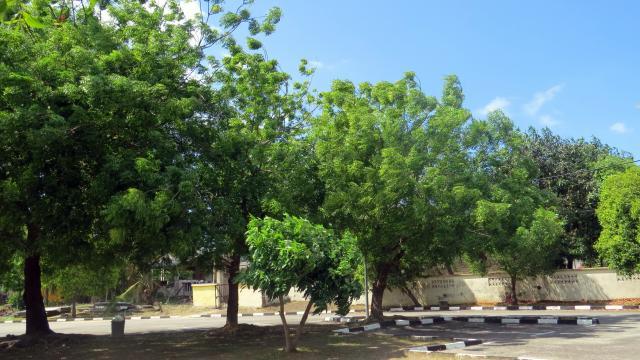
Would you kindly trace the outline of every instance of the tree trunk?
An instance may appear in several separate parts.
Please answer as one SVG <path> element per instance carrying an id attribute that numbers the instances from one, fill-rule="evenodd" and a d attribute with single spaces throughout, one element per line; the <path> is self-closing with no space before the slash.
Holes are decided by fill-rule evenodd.
<path id="1" fill-rule="evenodd" d="M 24 265 L 24 289 L 23 298 L 26 309 L 26 335 L 44 335 L 52 333 L 49 326 L 47 318 L 41 290 L 41 279 L 40 256 L 36 254 L 26 257 Z M 28 237 L 38 236 L 29 229 Z"/>
<path id="2" fill-rule="evenodd" d="M 77 314 L 77 307 L 76 309 L 77 302 L 75 298 L 75 296 L 72 300 L 71 311 L 71 316 L 72 318 L 76 318 Z"/>
<path id="3" fill-rule="evenodd" d="M 311 308 L 313 303 L 309 301 L 305 309 L 305 311 L 301 320 L 298 326 L 293 344 L 293 348 L 295 352 L 295 350 L 297 346 L 307 319 Z"/>
<path id="4" fill-rule="evenodd" d="M 279 313 L 283 326 L 283 330 L 285 341 L 285 349 L 284 347 L 285 352 L 294 352 L 296 351 L 295 346 L 292 342 L 289 334 L 289 330 L 285 314 L 284 307 L 284 301 L 283 296 L 279 296 L 280 311 Z"/>
<path id="5" fill-rule="evenodd" d="M 390 264 L 383 264 L 379 266 L 376 272 L 376 278 L 372 286 L 372 292 L 371 313 L 370 317 L 375 320 L 382 321 L 384 316 L 382 307 L 384 290 L 386 289 L 388 276 L 390 268 Z"/>
<path id="6" fill-rule="evenodd" d="M 512 305 L 518 305 L 518 299 L 517 295 L 516 286 L 517 280 L 515 276 L 511 276 L 511 285 L 512 301 Z"/>
<path id="7" fill-rule="evenodd" d="M 416 307 L 420 307 L 421 305 L 420 303 L 413 293 L 409 288 L 409 287 L 405 285 L 401 289 L 401 291 L 407 295 Z"/>
<path id="8" fill-rule="evenodd" d="M 238 316 L 239 302 L 238 285 L 235 278 L 239 271 L 240 261 L 240 255 L 232 255 L 230 261 L 226 265 L 226 270 L 228 274 L 228 299 L 227 304 L 226 327 L 234 328 L 238 326 Z"/>

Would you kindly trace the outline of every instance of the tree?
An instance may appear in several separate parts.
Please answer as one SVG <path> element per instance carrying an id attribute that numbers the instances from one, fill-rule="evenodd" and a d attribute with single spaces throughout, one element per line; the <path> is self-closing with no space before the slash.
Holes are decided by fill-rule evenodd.
<path id="1" fill-rule="evenodd" d="M 565 224 L 565 228 L 561 240 L 561 255 L 566 262 L 566 267 L 571 268 L 574 259 L 579 259 L 588 264 L 594 264 L 598 259 L 594 245 L 599 236 L 601 229 L 595 211 L 598 202 L 599 174 L 603 172 L 616 168 L 615 163 L 621 161 L 628 161 L 629 154 L 621 152 L 595 138 L 588 141 L 584 139 L 566 139 L 554 134 L 547 127 L 539 132 L 531 128 L 526 134 L 525 148 L 527 153 L 535 162 L 540 171 L 536 182 L 541 189 L 548 190 L 554 193 L 558 199 L 558 211 Z"/>
<path id="2" fill-rule="evenodd" d="M 499 111 L 490 114 L 487 121 L 474 123 L 472 133 L 479 139 L 474 159 L 477 171 L 477 183 L 483 194 L 474 207 L 474 219 L 476 238 L 470 247 L 472 255 L 482 265 L 488 258 L 494 261 L 510 276 L 512 300 L 516 305 L 518 301 L 516 287 L 517 281 L 526 277 L 540 275 L 553 270 L 559 247 L 559 240 L 563 230 L 563 224 L 551 207 L 554 199 L 551 194 L 538 188 L 533 181 L 537 175 L 536 165 L 523 150 L 524 138 L 513 126 L 510 120 Z"/>
<path id="3" fill-rule="evenodd" d="M 359 281 L 355 275 L 361 257 L 357 249 L 355 239 L 347 233 L 340 237 L 319 225 L 315 225 L 304 219 L 286 215 L 281 221 L 268 217 L 263 219 L 253 218 L 249 223 L 247 235 L 250 257 L 249 267 L 241 278 L 243 282 L 273 299 L 278 298 L 285 342 L 285 351 L 290 352 L 295 351 L 305 323 L 310 311 L 314 306 L 314 315 L 324 311 L 330 303 L 335 303 L 338 308 L 337 313 L 344 315 L 349 311 L 350 304 L 362 294 L 362 289 Z M 294 338 L 291 338 L 285 314 L 283 297 L 287 295 L 293 287 L 303 292 L 308 302 Z"/>
<path id="4" fill-rule="evenodd" d="M 440 103 L 433 97 L 426 96 L 420 89 L 414 73 L 407 73 L 403 79 L 394 83 L 382 82 L 377 84 L 363 83 L 357 88 L 349 81 L 334 81 L 331 91 L 321 94 L 322 113 L 312 121 L 312 139 L 318 163 L 319 174 L 325 186 L 325 198 L 322 208 L 322 213 L 327 224 L 342 231 L 348 230 L 357 236 L 359 248 L 364 254 L 373 274 L 371 316 L 378 319 L 383 317 L 382 306 L 383 294 L 390 280 L 397 286 L 401 286 L 438 262 L 451 262 L 460 247 L 460 239 L 465 236 L 470 212 L 466 210 L 476 194 L 466 186 L 470 180 L 466 162 L 468 158 L 464 138 L 465 126 L 470 118 L 470 113 L 461 107 L 463 97 L 461 87 L 455 76 L 447 77 Z"/>
<path id="5" fill-rule="evenodd" d="M 136 264 L 148 264 L 182 240 L 198 235 L 198 229 L 190 224 L 197 199 L 194 195 L 190 170 L 184 149 L 185 141 L 182 131 L 209 99 L 210 86 L 187 75 L 202 70 L 203 50 L 188 44 L 195 26 L 190 22 L 179 22 L 181 14 L 152 5 L 149 10 L 136 1 L 122 1 L 109 9 L 114 21 L 110 24 L 101 23 L 91 12 L 73 12 L 75 16 L 68 19 L 51 18 L 48 4 L 36 1 L 29 12 L 43 23 L 30 26 L 26 31 L 9 23 L 0 24 L 0 223 L 4 251 L 24 258 L 24 298 L 27 310 L 27 335 L 50 334 L 41 293 L 41 260 L 53 267 L 61 268 L 81 263 L 88 253 L 108 259 L 121 256 Z M 54 5 L 54 11 L 63 10 L 67 2 Z"/>
<path id="6" fill-rule="evenodd" d="M 44 276 L 51 278 L 46 280 L 47 286 L 52 286 L 58 294 L 64 299 L 66 303 L 71 303 L 71 314 L 74 319 L 76 316 L 76 304 L 80 297 L 95 296 L 103 296 L 106 291 L 115 288 L 119 279 L 120 271 L 117 267 L 109 268 L 103 268 L 95 266 L 90 267 L 85 264 L 81 264 L 59 269 L 53 271 L 52 276 Z"/>
<path id="7" fill-rule="evenodd" d="M 610 267 L 625 273 L 636 273 L 640 271 L 640 167 L 634 166 L 621 173 L 611 175 L 604 180 L 600 193 L 600 201 L 597 208 L 597 215 L 603 230 L 596 244 L 597 251 Z"/>
<path id="8" fill-rule="evenodd" d="M 304 139 L 300 138 L 302 118 L 305 114 L 302 104 L 307 92 L 305 83 L 294 84 L 295 89 L 289 90 L 291 76 L 279 70 L 277 61 L 267 59 L 261 54 L 248 53 L 238 46 L 232 44 L 229 48 L 230 55 L 223 59 L 213 78 L 219 86 L 216 96 L 217 111 L 207 113 L 207 127 L 196 136 L 198 151 L 197 168 L 200 178 L 200 191 L 207 205 L 206 222 L 208 226 L 204 237 L 196 246 L 201 259 L 213 259 L 214 263 L 228 273 L 227 327 L 235 327 L 238 323 L 238 285 L 235 277 L 239 273 L 241 258 L 249 253 L 245 238 L 247 226 L 252 216 L 261 217 L 267 215 L 279 216 L 286 211 L 301 215 L 308 215 L 314 212 L 319 202 L 321 185 L 314 175 L 314 166 Z"/>

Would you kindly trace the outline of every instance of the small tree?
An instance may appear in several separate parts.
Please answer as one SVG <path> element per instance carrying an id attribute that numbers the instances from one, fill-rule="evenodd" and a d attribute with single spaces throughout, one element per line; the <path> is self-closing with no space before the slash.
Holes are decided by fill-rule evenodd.
<path id="1" fill-rule="evenodd" d="M 247 235 L 250 257 L 250 266 L 240 279 L 252 288 L 261 290 L 271 298 L 278 298 L 285 339 L 285 351 L 294 352 L 310 310 L 314 306 L 314 315 L 326 309 L 329 303 L 336 303 L 339 314 L 346 314 L 352 301 L 361 295 L 362 288 L 355 275 L 360 256 L 356 246 L 355 238 L 348 234 L 340 237 L 319 225 L 315 225 L 305 219 L 286 215 L 282 221 L 267 217 L 263 219 L 253 218 L 249 223 Z M 284 297 L 292 288 L 296 288 L 304 293 L 305 298 L 309 300 L 300 323 L 293 339 L 291 338 L 284 310 Z"/>
<path id="2" fill-rule="evenodd" d="M 604 181 L 600 190 L 600 202 L 597 209 L 597 215 L 603 230 L 595 246 L 600 255 L 607 263 L 611 267 L 626 273 L 636 273 L 640 271 L 640 167 L 634 166 L 622 173 L 609 176 Z"/>
<path id="3" fill-rule="evenodd" d="M 512 303 L 518 305 L 518 300 L 516 286 L 518 281 L 523 280 L 527 277 L 549 273 L 554 270 L 554 262 L 558 254 L 560 246 L 560 237 L 563 232 L 563 223 L 554 212 L 540 208 L 520 219 L 520 225 L 509 230 L 505 223 L 512 223 L 513 217 L 509 214 L 511 206 L 504 204 L 491 204 L 485 201 L 481 201 L 478 208 L 478 222 L 486 223 L 493 222 L 496 228 L 501 227 L 500 234 L 493 239 L 493 258 L 509 276 L 512 296 Z"/>

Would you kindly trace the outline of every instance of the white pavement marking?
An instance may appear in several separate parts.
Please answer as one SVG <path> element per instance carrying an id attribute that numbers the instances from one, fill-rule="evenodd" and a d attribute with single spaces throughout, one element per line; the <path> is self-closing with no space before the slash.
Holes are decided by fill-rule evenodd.
<path id="1" fill-rule="evenodd" d="M 447 343 L 446 345 L 446 349 L 449 350 L 454 349 L 458 349 L 466 347 L 464 341 L 459 341 L 461 342 Z"/>
<path id="2" fill-rule="evenodd" d="M 607 310 L 623 310 L 623 306 L 621 305 L 606 305 L 605 308 Z"/>
<path id="3" fill-rule="evenodd" d="M 410 324 L 408 320 L 395 320 L 395 324 L 398 326 L 405 326 Z"/>
<path id="4" fill-rule="evenodd" d="M 575 308 L 575 310 L 591 310 L 591 306 L 589 305 L 576 305 Z"/>
<path id="5" fill-rule="evenodd" d="M 365 331 L 373 330 L 376 329 L 380 329 L 381 327 L 379 323 L 376 323 L 372 324 L 366 325 L 363 327 Z"/>
<path id="6" fill-rule="evenodd" d="M 555 332 L 556 331 L 549 331 L 545 332 L 539 333 L 534 333 L 533 336 L 539 336 L 551 334 Z"/>
<path id="7" fill-rule="evenodd" d="M 558 323 L 558 319 L 556 318 L 539 318 L 538 320 L 538 324 L 556 324 Z"/>
<path id="8" fill-rule="evenodd" d="M 520 319 L 516 318 L 502 318 L 501 321 L 502 324 L 518 324 L 520 323 Z"/>

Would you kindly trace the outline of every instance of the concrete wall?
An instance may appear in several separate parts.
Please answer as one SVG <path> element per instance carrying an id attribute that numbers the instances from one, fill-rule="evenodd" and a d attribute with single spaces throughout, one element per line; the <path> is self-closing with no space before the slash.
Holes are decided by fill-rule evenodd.
<path id="1" fill-rule="evenodd" d="M 552 275 L 526 279 L 517 283 L 518 297 L 520 301 L 582 301 L 586 302 L 626 298 L 640 298 L 640 275 L 628 276 L 618 275 L 615 271 L 599 268 L 597 269 L 561 270 Z M 418 282 L 418 286 L 414 289 L 414 293 L 422 305 L 437 305 L 441 302 L 446 302 L 452 305 L 459 304 L 503 303 L 510 292 L 510 280 L 506 274 L 498 274 L 487 277 L 469 276 L 446 276 L 426 278 Z M 409 298 L 398 290 L 386 291 L 383 300 L 384 306 L 405 305 L 413 305 Z"/>

